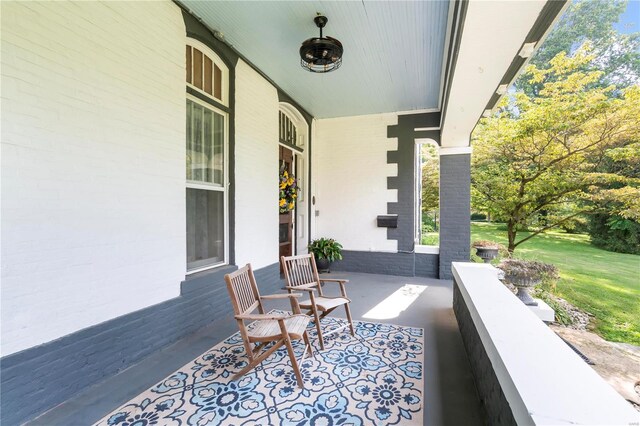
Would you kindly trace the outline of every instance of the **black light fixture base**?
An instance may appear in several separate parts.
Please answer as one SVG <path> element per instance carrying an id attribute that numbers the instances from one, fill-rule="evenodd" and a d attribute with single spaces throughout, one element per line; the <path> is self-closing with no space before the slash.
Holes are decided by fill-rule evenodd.
<path id="1" fill-rule="evenodd" d="M 315 17 L 314 20 L 315 23 L 318 28 L 324 28 L 328 21 L 328 18 L 322 15 L 319 15 Z"/>

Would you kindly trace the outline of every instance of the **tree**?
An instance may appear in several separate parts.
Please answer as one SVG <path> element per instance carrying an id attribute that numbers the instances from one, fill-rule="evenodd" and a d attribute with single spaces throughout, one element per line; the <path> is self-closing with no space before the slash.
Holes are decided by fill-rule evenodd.
<path id="1" fill-rule="evenodd" d="M 422 211 L 426 213 L 427 212 L 437 211 L 439 207 L 439 157 L 437 149 L 433 144 L 424 144 L 421 146 L 422 188 Z"/>
<path id="2" fill-rule="evenodd" d="M 599 166 L 599 170 L 605 173 L 613 173 L 621 177 L 618 181 L 611 181 L 603 188 L 599 195 L 594 201 L 598 206 L 597 213 L 590 216 L 588 231 L 593 244 L 611 251 L 640 254 L 640 194 L 637 189 L 640 178 L 640 143 L 632 143 L 626 146 L 609 150 Z M 628 182 L 633 182 L 633 186 Z"/>
<path id="3" fill-rule="evenodd" d="M 436 145 L 429 143 L 421 144 L 420 150 L 421 164 L 421 205 L 422 213 L 421 228 L 422 232 L 433 232 L 438 230 L 439 196 L 439 153 Z"/>
<path id="4" fill-rule="evenodd" d="M 587 43 L 570 56 L 562 52 L 552 59 L 546 69 L 531 65 L 525 71 L 529 83 L 539 86 L 536 94 L 520 92 L 503 99 L 496 114 L 481 121 L 473 136 L 472 196 L 475 205 L 482 205 L 494 218 L 503 220 L 507 223 L 508 248 L 511 253 L 523 242 L 580 214 L 594 211 L 597 206 L 596 200 L 602 197 L 621 198 L 606 187 L 613 181 L 621 181 L 625 177 L 601 171 L 598 167 L 604 160 L 608 151 L 638 142 L 640 122 L 640 86 L 630 86 L 617 97 L 610 95 L 617 87 L 598 85 L 603 73 L 589 68 L 589 64 L 595 59 L 590 45 Z M 534 225 L 544 215 L 544 220 L 530 235 L 517 241 L 517 232 L 524 227 Z M 569 203 L 574 203 L 581 208 L 563 215 L 554 214 Z M 640 197 L 637 185 L 631 180 L 623 184 Z"/>
<path id="5" fill-rule="evenodd" d="M 617 31 L 613 26 L 627 7 L 627 0 L 606 0 L 596 1 L 582 0 L 572 2 L 562 16 L 557 24 L 532 57 L 529 63 L 539 69 L 548 68 L 552 58 L 563 52 L 569 56 L 580 46 L 587 41 L 591 43 L 594 60 L 584 65 L 584 70 L 597 70 L 602 71 L 600 78 L 591 84 L 607 87 L 612 84 L 621 89 L 640 83 L 640 32 L 624 34 Z M 534 97 L 540 89 L 540 84 L 532 81 L 525 75 L 521 75 L 516 82 L 516 88 Z M 620 95 L 615 90 L 612 95 Z"/>

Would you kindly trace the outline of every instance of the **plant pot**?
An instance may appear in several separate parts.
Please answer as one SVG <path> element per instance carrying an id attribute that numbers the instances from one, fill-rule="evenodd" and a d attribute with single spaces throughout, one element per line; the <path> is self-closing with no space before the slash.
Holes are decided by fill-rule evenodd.
<path id="1" fill-rule="evenodd" d="M 316 257 L 316 265 L 319 273 L 323 273 L 324 272 L 329 273 L 330 271 L 330 266 L 331 262 L 329 260 L 325 259 L 321 259 Z"/>
<path id="2" fill-rule="evenodd" d="M 476 252 L 477 256 L 483 259 L 484 263 L 490 263 L 490 261 L 494 259 L 498 256 L 499 252 L 499 248 L 481 247 L 476 247 Z"/>
<path id="3" fill-rule="evenodd" d="M 514 285 L 517 289 L 516 297 L 522 301 L 525 305 L 530 306 L 538 306 L 538 304 L 529 293 L 530 289 L 537 285 L 541 283 L 541 279 L 537 278 L 532 278 L 509 275 L 506 275 L 505 278 L 508 282 Z"/>

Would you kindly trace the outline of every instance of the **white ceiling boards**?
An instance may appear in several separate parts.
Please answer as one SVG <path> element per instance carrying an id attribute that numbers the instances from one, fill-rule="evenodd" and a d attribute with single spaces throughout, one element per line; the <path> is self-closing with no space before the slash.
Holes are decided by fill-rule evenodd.
<path id="1" fill-rule="evenodd" d="M 200 18 L 212 29 L 223 33 L 225 41 L 243 55 L 313 115 L 318 118 L 324 118 L 421 109 L 438 108 L 449 1 L 326 1 L 266 2 L 209 1 L 183 0 L 182 4 Z M 325 74 L 314 74 L 302 69 L 298 52 L 302 41 L 319 35 L 313 20 L 318 12 L 329 18 L 323 34 L 339 39 L 345 48 L 341 69 Z"/>

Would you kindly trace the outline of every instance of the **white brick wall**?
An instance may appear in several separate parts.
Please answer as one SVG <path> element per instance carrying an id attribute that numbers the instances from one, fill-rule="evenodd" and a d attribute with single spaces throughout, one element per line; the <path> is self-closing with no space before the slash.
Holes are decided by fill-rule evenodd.
<path id="1" fill-rule="evenodd" d="M 2 356 L 7 355 L 176 296 L 185 272 L 185 203 L 184 170 L 185 110 L 184 59 L 185 30 L 179 7 L 168 2 L 2 2 L 2 251 Z"/>
<path id="2" fill-rule="evenodd" d="M 387 190 L 387 176 L 397 176 L 397 164 L 387 164 L 387 151 L 397 149 L 397 139 L 387 139 L 387 126 L 397 124 L 397 114 L 378 114 L 372 115 L 316 120 L 315 125 L 315 139 L 313 143 L 313 166 L 314 194 L 316 198 L 315 210 L 319 210 L 319 216 L 315 218 L 314 238 L 323 237 L 335 238 L 348 250 L 377 251 L 397 251 L 397 241 L 386 239 L 386 228 L 377 228 L 376 217 L 387 213 L 387 202 L 397 202 L 397 190 Z"/>
<path id="3" fill-rule="evenodd" d="M 262 267 L 278 262 L 278 140 L 278 97 L 277 90 L 246 63 L 239 59 L 236 69 L 235 141 L 236 181 L 235 195 L 236 207 L 236 265 L 242 265 L 251 262 L 254 269 Z"/>

